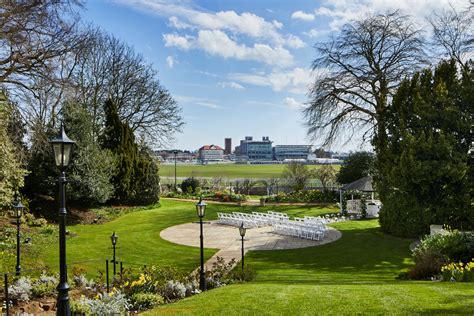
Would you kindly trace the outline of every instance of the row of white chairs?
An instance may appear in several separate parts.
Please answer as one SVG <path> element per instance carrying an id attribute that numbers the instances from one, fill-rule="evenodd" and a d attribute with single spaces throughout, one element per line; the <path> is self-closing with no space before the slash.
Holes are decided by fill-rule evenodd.
<path id="1" fill-rule="evenodd" d="M 317 240 L 321 240 L 325 237 L 326 229 L 325 224 L 312 222 L 307 222 L 299 220 L 286 220 L 288 221 L 283 221 L 272 226 L 273 232 L 283 235 L 293 236 L 306 239 Z"/>
<path id="2" fill-rule="evenodd" d="M 238 212 L 228 213 L 221 213 L 217 212 L 218 218 L 218 222 L 221 224 L 229 225 L 234 226 L 239 226 L 243 223 L 246 228 L 251 228 L 260 227 L 259 222 L 254 218 L 252 214 L 242 213 Z"/>
<path id="3" fill-rule="evenodd" d="M 271 225 L 273 225 L 283 220 L 287 220 L 290 218 L 287 214 L 276 212 L 272 212 L 264 213 L 254 212 L 251 214 L 238 212 L 228 213 L 218 213 L 218 223 L 223 224 L 235 226 L 240 226 L 243 222 L 246 228 L 261 227 Z"/>

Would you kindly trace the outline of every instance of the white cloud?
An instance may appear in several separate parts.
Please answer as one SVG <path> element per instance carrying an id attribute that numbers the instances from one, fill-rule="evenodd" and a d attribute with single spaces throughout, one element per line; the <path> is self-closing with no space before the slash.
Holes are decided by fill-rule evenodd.
<path id="1" fill-rule="evenodd" d="M 284 105 L 292 109 L 301 109 L 304 107 L 303 103 L 302 103 L 298 101 L 293 98 L 289 97 L 285 97 L 283 101 Z"/>
<path id="2" fill-rule="evenodd" d="M 167 64 L 169 68 L 173 68 L 175 63 L 176 63 L 176 62 L 173 56 L 168 56 L 166 59 Z"/>
<path id="3" fill-rule="evenodd" d="M 292 19 L 299 19 L 305 21 L 313 21 L 315 18 L 314 14 L 308 13 L 306 13 L 302 11 L 295 11 L 297 12 L 293 12 L 291 16 Z"/>
<path id="4" fill-rule="evenodd" d="M 275 70 L 269 73 L 264 74 L 248 73 L 234 73 L 230 75 L 230 79 L 240 82 L 253 85 L 271 87 L 275 92 L 286 91 L 297 94 L 306 93 L 308 90 L 308 86 L 312 83 L 313 75 L 311 70 L 297 67 L 287 71 Z"/>
<path id="5" fill-rule="evenodd" d="M 237 90 L 245 90 L 245 87 L 244 87 L 236 82 L 231 81 L 229 82 L 218 82 L 218 84 L 217 85 L 222 88 L 229 88 Z"/>
<path id="6" fill-rule="evenodd" d="M 182 21 L 177 17 L 175 16 L 173 16 L 169 18 L 169 25 L 177 29 L 186 29 L 191 28 L 193 27 L 189 24 Z"/>
<path id="7" fill-rule="evenodd" d="M 211 102 L 202 101 L 200 102 L 196 102 L 196 104 L 201 106 L 210 108 L 215 109 L 219 109 L 222 107 L 216 104 Z"/>
<path id="8" fill-rule="evenodd" d="M 262 62 L 270 65 L 287 66 L 293 64 L 293 56 L 289 51 L 280 46 L 272 47 L 266 44 L 255 43 L 252 47 L 244 44 L 240 44 L 228 37 L 226 33 L 218 30 L 200 30 L 197 38 L 185 37 L 174 34 L 164 34 L 165 47 L 176 47 L 183 50 L 188 50 L 192 48 L 196 49 L 200 49 L 211 55 L 226 58 L 234 58 L 240 60 L 252 60 Z"/>
<path id="9" fill-rule="evenodd" d="M 461 10 L 466 9 L 469 5 L 468 1 L 462 0 L 425 0 L 421 1 L 405 0 L 390 1 L 374 0 L 326 0 L 321 7 L 315 10 L 315 14 L 332 18 L 330 24 L 331 30 L 338 30 L 346 23 L 352 20 L 360 18 L 370 13 L 384 13 L 398 10 L 402 13 L 412 16 L 421 26 L 426 25 L 425 17 L 434 11 L 437 11 L 448 8 L 450 4 L 455 8 Z"/>
<path id="10" fill-rule="evenodd" d="M 306 46 L 306 45 L 298 36 L 290 35 L 288 36 L 287 42 L 288 46 L 292 47 L 293 48 L 302 48 Z"/>
<path id="11" fill-rule="evenodd" d="M 181 36 L 176 34 L 163 34 L 163 39 L 165 43 L 165 47 L 176 47 L 183 50 L 188 50 L 191 48 L 192 42 L 191 44 L 192 38 L 188 37 Z"/>

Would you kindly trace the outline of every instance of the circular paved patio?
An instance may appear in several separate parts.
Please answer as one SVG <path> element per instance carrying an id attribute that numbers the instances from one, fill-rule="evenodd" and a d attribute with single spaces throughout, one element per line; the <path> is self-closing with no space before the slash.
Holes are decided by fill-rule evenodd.
<path id="1" fill-rule="evenodd" d="M 303 239 L 290 236 L 285 236 L 274 233 L 269 225 L 265 227 L 248 229 L 245 238 L 245 250 L 265 250 L 292 249 L 317 246 L 335 241 L 342 236 L 341 232 L 333 228 L 329 227 L 323 240 L 319 241 Z M 204 222 L 204 248 L 210 248 L 232 250 L 240 250 L 241 245 L 239 231 L 237 227 L 219 224 L 216 221 Z M 189 223 L 173 226 L 161 231 L 160 236 L 166 240 L 178 244 L 199 247 L 199 222 Z"/>

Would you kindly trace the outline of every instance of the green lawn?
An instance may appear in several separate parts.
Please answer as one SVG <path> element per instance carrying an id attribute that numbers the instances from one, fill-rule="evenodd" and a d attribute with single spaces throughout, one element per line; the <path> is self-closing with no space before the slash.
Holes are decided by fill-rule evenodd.
<path id="1" fill-rule="evenodd" d="M 237 178 L 278 178 L 282 177 L 282 173 L 286 165 L 264 165 L 230 164 L 217 164 L 201 165 L 179 164 L 177 166 L 177 177 L 208 177 Z M 174 165 L 160 165 L 160 176 L 167 177 L 174 177 Z M 309 165 L 310 169 L 320 168 L 320 165 Z M 340 166 L 335 164 L 333 167 L 337 170 L 339 170 Z"/>
<path id="2" fill-rule="evenodd" d="M 145 210 L 127 214 L 107 223 L 98 225 L 74 225 L 68 227 L 73 236 L 67 240 L 69 266 L 85 269 L 90 274 L 100 269 L 104 270 L 106 257 L 110 259 L 112 253 L 110 236 L 114 230 L 119 236 L 117 254 L 119 260 L 126 262 L 150 265 L 173 266 L 183 271 L 193 271 L 199 264 L 199 248 L 177 245 L 161 239 L 159 235 L 160 231 L 167 227 L 179 224 L 198 220 L 193 203 L 168 200 L 164 200 L 162 207 Z M 225 205 L 209 204 L 206 213 L 206 219 L 217 219 L 217 212 L 238 211 L 249 212 L 257 210 L 262 211 L 274 209 L 274 207 L 245 206 L 240 208 L 234 205 Z M 294 207 L 286 206 L 279 209 L 295 216 L 324 214 L 337 211 L 335 208 L 322 206 Z M 55 268 L 58 264 L 58 254 L 57 247 L 44 247 L 41 252 L 36 252 L 34 259 L 38 264 L 42 263 Z M 206 249 L 204 257 L 208 258 L 214 254 L 216 250 Z M 48 240 L 49 243 L 55 240 Z"/>
<path id="3" fill-rule="evenodd" d="M 342 238 L 336 242 L 318 247 L 290 250 L 249 252 L 246 257 L 246 264 L 251 265 L 256 272 L 256 280 L 249 283 L 230 285 L 191 297 L 172 304 L 165 305 L 147 313 L 149 315 L 177 314 L 200 315 L 261 315 L 368 314 L 407 314 L 416 313 L 433 314 L 440 313 L 444 314 L 463 313 L 472 315 L 474 310 L 474 285 L 466 283 L 398 281 L 394 278 L 412 264 L 408 247 L 412 240 L 399 238 L 383 234 L 375 220 L 336 223 L 332 225 L 343 233 Z M 91 274 L 104 266 L 103 260 L 111 254 L 109 235 L 115 230 L 119 236 L 118 257 L 124 261 L 148 264 L 177 266 L 181 271 L 191 271 L 199 265 L 199 249 L 172 244 L 159 238 L 160 230 L 173 225 L 197 220 L 193 203 L 164 200 L 162 207 L 130 213 L 108 223 L 97 225 L 75 225 L 68 228 L 76 236 L 68 238 L 68 259 L 70 266 L 81 266 Z M 57 243 L 52 241 L 50 245 L 42 245 L 35 258 L 24 258 L 25 262 L 48 263 L 53 266 L 57 265 Z M 338 211 L 332 207 L 312 207 L 280 206 L 277 210 L 300 216 L 307 214 L 315 215 Z M 215 219 L 217 211 L 238 211 L 238 206 L 209 204 L 206 218 Z M 78 264 L 71 263 L 95 258 L 101 261 Z M 204 253 L 207 259 L 216 250 L 208 249 Z M 243 211 L 252 211 L 258 207 L 243 207 Z M 259 210 L 270 210 L 276 207 L 266 207 Z"/>

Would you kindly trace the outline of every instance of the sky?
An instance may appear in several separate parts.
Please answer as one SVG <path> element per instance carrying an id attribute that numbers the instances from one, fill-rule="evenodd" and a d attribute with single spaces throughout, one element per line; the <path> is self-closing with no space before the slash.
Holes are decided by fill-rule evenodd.
<path id="1" fill-rule="evenodd" d="M 433 10 L 440 10 L 451 5 L 457 8 L 465 7 L 470 1 L 426 0 L 336 0 L 327 1 L 301 0 L 297 1 L 279 0 L 177 1 L 167 0 L 88 0 L 82 13 L 83 18 L 107 31 L 131 46 L 159 71 L 159 80 L 180 105 L 185 124 L 182 130 L 165 149 L 173 148 L 195 150 L 206 144 L 214 144 L 224 147 L 224 138 L 231 137 L 234 148 L 244 136 L 253 136 L 255 140 L 268 135 L 275 145 L 290 144 L 313 144 L 317 146 L 321 139 L 312 140 L 307 136 L 302 110 L 308 101 L 308 88 L 315 79 L 310 67 L 315 55 L 314 43 L 327 41 L 329 36 L 336 35 L 342 25 L 369 13 L 383 13 L 397 9 L 412 16 L 417 23 L 428 30 L 425 18 Z M 330 149 L 347 151 L 351 150 L 370 149 L 370 145 L 358 139 L 348 143 L 340 142 Z"/>

